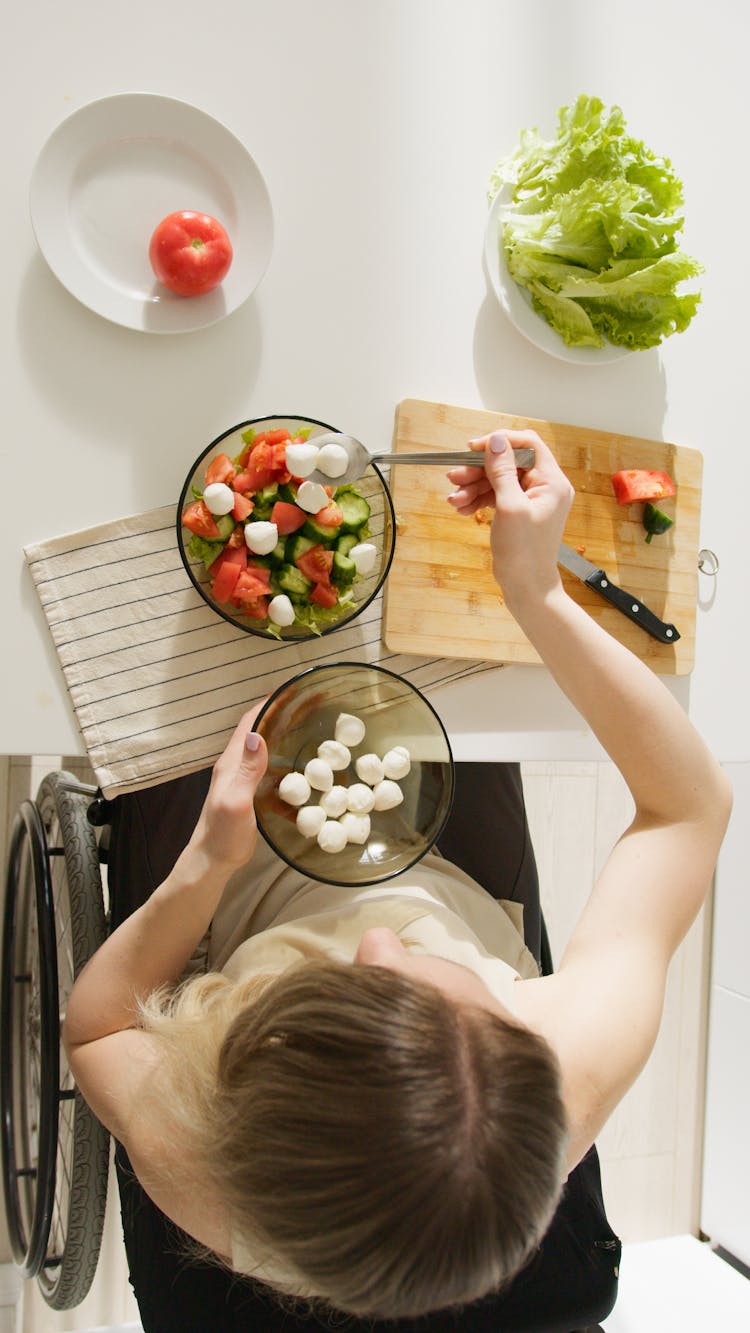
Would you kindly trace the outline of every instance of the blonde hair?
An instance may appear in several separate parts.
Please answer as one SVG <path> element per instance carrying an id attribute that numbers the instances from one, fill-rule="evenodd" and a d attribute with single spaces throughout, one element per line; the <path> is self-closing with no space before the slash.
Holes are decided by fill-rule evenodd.
<path id="1" fill-rule="evenodd" d="M 273 1284 L 283 1291 L 318 1296 L 339 1311 L 385 1319 L 411 1317 L 483 1297 L 510 1279 L 528 1260 L 551 1220 L 563 1183 L 566 1128 L 558 1064 L 549 1046 L 536 1034 L 481 1007 L 452 1001 L 439 988 L 380 967 L 325 962 L 302 963 L 281 974 L 234 985 L 218 975 L 191 982 L 173 997 L 153 996 L 143 1007 L 143 1023 L 162 1045 L 169 1077 L 171 1115 L 188 1136 L 227 1207 L 231 1229 L 254 1252 L 274 1257 Z"/>

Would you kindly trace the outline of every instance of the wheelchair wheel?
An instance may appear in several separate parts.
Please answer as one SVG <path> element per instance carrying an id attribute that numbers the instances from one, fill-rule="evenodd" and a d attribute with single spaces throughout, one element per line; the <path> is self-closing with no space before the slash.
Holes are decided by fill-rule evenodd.
<path id="1" fill-rule="evenodd" d="M 2 1172 L 9 1232 L 14 1259 L 26 1278 L 35 1277 L 49 1306 L 65 1310 L 80 1303 L 90 1288 L 98 1261 L 106 1198 L 110 1138 L 77 1093 L 60 1040 L 60 1025 L 74 979 L 106 935 L 98 843 L 85 814 L 94 792 L 66 773 L 53 773 L 43 779 L 35 802 L 23 802 L 12 829 L 3 927 L 0 1035 L 0 1073 L 2 1077 Z"/>

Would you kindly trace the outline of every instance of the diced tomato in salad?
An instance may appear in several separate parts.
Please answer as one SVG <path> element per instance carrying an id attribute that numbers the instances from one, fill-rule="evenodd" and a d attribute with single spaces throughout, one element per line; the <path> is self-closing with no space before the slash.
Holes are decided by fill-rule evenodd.
<path id="1" fill-rule="evenodd" d="M 330 574 L 333 563 L 333 551 L 324 548 L 322 544 L 317 544 L 296 559 L 295 564 L 302 574 L 316 584 L 330 584 Z"/>
<path id="2" fill-rule="evenodd" d="M 216 601 L 223 603 L 229 601 L 233 594 L 239 577 L 247 564 L 247 549 L 243 543 L 243 548 L 226 546 L 209 568 L 209 573 L 211 577 L 211 592 Z"/>
<path id="3" fill-rule="evenodd" d="M 195 498 L 182 512 L 182 524 L 191 533 L 188 556 L 202 560 L 208 571 L 211 596 L 217 603 L 232 608 L 234 613 L 255 620 L 268 620 L 270 600 L 281 591 L 290 596 L 298 622 L 314 629 L 318 623 L 336 623 L 324 614 L 340 605 L 342 616 L 352 603 L 352 569 L 344 574 L 349 546 L 366 538 L 370 505 L 353 487 L 324 487 L 329 502 L 313 516 L 294 502 L 302 479 L 294 477 L 286 465 L 286 444 L 306 439 L 306 431 L 293 436 L 288 429 L 278 428 L 255 434 L 251 427 L 243 436 L 243 447 L 234 459 L 224 452 L 215 455 L 205 468 L 203 486 L 222 482 L 234 491 L 234 504 L 229 514 L 217 517 L 210 512 L 198 488 L 194 487 Z M 254 556 L 244 533 L 256 520 L 274 523 L 278 536 L 276 548 L 266 556 Z M 348 543 L 337 544 L 345 517 L 342 506 L 354 499 L 362 514 L 345 526 Z M 269 630 L 279 635 L 275 625 L 269 622 Z M 343 491 L 350 493 L 338 503 Z"/>
<path id="4" fill-rule="evenodd" d="M 343 513 L 341 509 L 335 501 L 331 502 L 315 514 L 315 518 L 316 522 L 324 526 L 330 526 L 339 527 L 343 520 Z"/>
<path id="5" fill-rule="evenodd" d="M 244 522 L 252 512 L 254 507 L 254 502 L 249 496 L 240 492 L 236 492 L 233 507 L 231 511 L 232 517 L 238 522 Z"/>
<path id="6" fill-rule="evenodd" d="M 288 535 L 298 530 L 307 520 L 307 513 L 292 502 L 278 501 L 274 504 L 271 514 L 271 522 L 276 524 L 279 535 Z"/>
<path id="7" fill-rule="evenodd" d="M 242 472 L 236 475 L 232 483 L 232 489 L 241 493 L 254 493 L 273 483 L 277 478 L 272 469 L 261 470 L 251 467 L 246 467 Z"/>
<path id="8" fill-rule="evenodd" d="M 315 584 L 314 588 L 310 594 L 310 601 L 315 604 L 324 607 L 329 608 L 337 604 L 338 598 L 338 591 L 336 587 L 329 583 L 327 584 L 320 582 Z"/>
<path id="9" fill-rule="evenodd" d="M 183 525 L 189 529 L 192 533 L 209 541 L 220 540 L 220 533 L 214 517 L 208 509 L 203 500 L 196 500 L 183 511 L 182 519 Z"/>
<path id="10" fill-rule="evenodd" d="M 237 471 L 231 459 L 225 453 L 220 453 L 208 464 L 205 475 L 205 485 L 220 483 L 231 485 Z"/>

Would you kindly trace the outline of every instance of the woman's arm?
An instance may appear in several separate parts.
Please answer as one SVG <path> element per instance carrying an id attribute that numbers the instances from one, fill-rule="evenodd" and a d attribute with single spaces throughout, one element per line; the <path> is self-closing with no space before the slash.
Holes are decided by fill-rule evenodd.
<path id="1" fill-rule="evenodd" d="M 206 801 L 193 834 L 170 874 L 149 899 L 113 933 L 82 970 L 69 998 L 62 1034 L 72 1066 L 77 1048 L 135 1025 L 138 1000 L 163 984 L 176 981 L 208 927 L 230 875 L 252 856 L 257 837 L 253 805 L 254 792 L 266 766 L 265 744 L 251 731 L 257 708 L 242 718 L 220 759 L 216 763 Z M 256 748 L 251 750 L 246 742 L 249 734 Z"/>
<path id="2" fill-rule="evenodd" d="M 557 566 L 557 552 L 573 492 L 546 445 L 532 432 L 508 432 L 508 445 L 535 445 L 537 459 L 534 469 L 519 475 L 509 446 L 495 454 L 487 441 L 473 442 L 487 450 L 484 475 L 461 469 L 449 474 L 460 490 L 450 499 L 459 512 L 468 513 L 495 500 L 491 537 L 493 568 L 506 604 L 569 699 L 586 720 L 629 785 L 636 809 L 634 820 L 613 851 L 596 884 L 554 978 L 539 987 L 539 1015 L 576 1087 L 587 1089 L 579 1114 L 595 1132 L 643 1066 L 658 1031 L 668 961 L 700 908 L 709 886 L 731 806 L 730 784 L 679 705 L 654 673 L 606 632 L 564 592 Z M 533 988 L 528 1003 L 537 1003 Z"/>

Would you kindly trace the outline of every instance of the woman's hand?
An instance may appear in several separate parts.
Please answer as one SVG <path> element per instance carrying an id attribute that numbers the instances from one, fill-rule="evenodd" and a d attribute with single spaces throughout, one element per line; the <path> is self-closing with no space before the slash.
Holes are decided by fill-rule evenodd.
<path id="1" fill-rule="evenodd" d="M 264 740 L 251 729 L 259 711 L 260 704 L 243 716 L 213 770 L 210 787 L 189 846 L 204 857 L 212 870 L 224 870 L 231 873 L 252 858 L 257 839 L 257 831 L 253 801 L 258 784 L 267 767 L 267 753 Z"/>
<path id="2" fill-rule="evenodd" d="M 453 469 L 446 475 L 459 488 L 447 499 L 460 514 L 469 515 L 484 507 L 493 506 L 495 510 L 491 530 L 491 545 L 494 575 L 508 603 L 533 595 L 542 596 L 560 584 L 557 562 L 557 553 L 574 492 L 547 445 L 533 431 L 509 431 L 495 433 L 470 442 L 470 448 L 485 451 L 485 468 L 482 472 L 468 466 Z M 537 453 L 533 468 L 519 471 L 515 463 L 513 449 L 532 445 Z"/>

